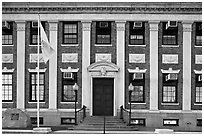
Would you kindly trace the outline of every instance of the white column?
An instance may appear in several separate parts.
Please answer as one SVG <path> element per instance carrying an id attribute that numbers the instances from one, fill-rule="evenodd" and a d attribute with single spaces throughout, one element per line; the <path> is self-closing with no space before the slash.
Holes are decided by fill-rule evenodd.
<path id="1" fill-rule="evenodd" d="M 194 22 L 183 22 L 183 110 L 191 110 L 191 39 L 192 23 Z"/>
<path id="2" fill-rule="evenodd" d="M 50 37 L 49 40 L 50 42 L 52 47 L 55 51 L 53 55 L 49 60 L 49 109 L 54 110 L 58 109 L 57 108 L 57 34 L 58 22 L 56 21 L 50 21 L 49 24 L 49 33 L 50 31 L 49 36 Z"/>
<path id="3" fill-rule="evenodd" d="M 160 22 L 156 21 L 151 21 L 149 22 L 150 28 L 150 110 L 158 110 L 158 23 Z"/>
<path id="4" fill-rule="evenodd" d="M 17 108 L 21 109 L 25 109 L 25 21 L 16 21 L 17 27 Z"/>
<path id="5" fill-rule="evenodd" d="M 88 106 L 86 107 L 91 110 L 92 110 L 91 107 L 91 80 L 89 76 L 88 70 L 87 69 L 90 64 L 90 46 L 91 38 L 90 40 L 91 32 L 91 21 L 82 21 L 82 105 Z"/>
<path id="6" fill-rule="evenodd" d="M 116 78 L 117 78 L 115 83 L 116 83 L 115 87 L 116 91 L 115 90 L 116 94 L 114 94 L 116 99 L 115 105 L 116 111 L 123 105 L 124 107 L 125 99 L 125 68 L 125 23 L 127 22 L 123 21 L 116 21 L 117 35 L 117 64 L 120 69 L 119 70 L 118 74 Z"/>

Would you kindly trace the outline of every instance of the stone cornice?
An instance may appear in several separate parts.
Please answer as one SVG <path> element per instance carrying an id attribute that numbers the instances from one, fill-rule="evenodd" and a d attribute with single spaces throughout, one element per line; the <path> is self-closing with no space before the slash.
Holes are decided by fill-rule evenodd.
<path id="1" fill-rule="evenodd" d="M 100 14 L 109 13 L 114 14 L 112 13 L 135 14 L 158 14 L 156 13 L 163 14 L 202 14 L 202 4 L 200 3 L 169 3 L 144 3 L 146 2 L 140 3 L 116 3 L 93 3 L 83 3 L 73 3 L 69 5 L 69 3 L 50 3 L 52 4 L 46 3 L 46 2 L 42 4 L 40 3 L 38 4 L 30 2 L 31 3 L 22 3 L 21 5 L 18 3 L 12 3 L 12 1 L 10 5 L 10 3 L 3 3 L 2 6 L 2 14 L 25 14 L 38 13 L 43 14 L 52 13 L 62 14 L 66 13 L 77 14 Z"/>

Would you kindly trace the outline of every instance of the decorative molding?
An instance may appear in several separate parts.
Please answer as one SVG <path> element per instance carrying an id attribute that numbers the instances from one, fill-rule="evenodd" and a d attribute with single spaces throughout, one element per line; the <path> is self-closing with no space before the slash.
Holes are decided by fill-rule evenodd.
<path id="1" fill-rule="evenodd" d="M 79 70 L 79 68 L 75 69 L 74 69 L 70 67 L 69 67 L 66 69 L 60 68 L 61 72 L 78 72 Z"/>
<path id="2" fill-rule="evenodd" d="M 195 55 L 195 64 L 202 64 L 202 55 Z"/>
<path id="3" fill-rule="evenodd" d="M 62 53 L 62 62 L 65 63 L 65 62 L 72 63 L 77 63 L 78 61 L 78 54 L 76 53 Z"/>
<path id="4" fill-rule="evenodd" d="M 13 54 L 2 54 L 2 63 L 13 63 Z"/>
<path id="5" fill-rule="evenodd" d="M 147 69 L 139 69 L 139 67 L 134 68 L 136 69 L 128 69 L 128 72 L 131 73 L 146 73 Z"/>
<path id="6" fill-rule="evenodd" d="M 103 61 L 111 62 L 111 54 L 97 54 L 96 52 L 95 58 L 96 62 Z"/>
<path id="7" fill-rule="evenodd" d="M 116 27 L 117 31 L 125 31 L 125 25 L 126 21 L 115 21 L 116 23 Z"/>
<path id="8" fill-rule="evenodd" d="M 149 21 L 150 31 L 158 31 L 158 25 L 160 21 Z"/>
<path id="9" fill-rule="evenodd" d="M 200 70 L 194 70 L 195 74 L 202 74 L 202 69 Z"/>
<path id="10" fill-rule="evenodd" d="M 82 21 L 82 30 L 85 31 L 91 31 L 91 21 Z"/>
<path id="11" fill-rule="evenodd" d="M 9 72 L 10 73 L 14 72 L 14 68 L 12 69 L 7 69 L 7 67 L 4 67 L 2 70 L 3 74 L 5 72 Z"/>
<path id="12" fill-rule="evenodd" d="M 129 63 L 145 63 L 145 54 L 129 54 Z"/>
<path id="13" fill-rule="evenodd" d="M 29 73 L 30 72 L 34 72 L 32 73 L 38 72 L 37 66 L 36 69 L 32 69 L 28 68 Z M 39 72 L 46 72 L 47 69 L 45 68 L 43 69 L 39 69 Z"/>
<path id="14" fill-rule="evenodd" d="M 162 54 L 162 63 L 167 64 L 178 64 L 178 54 Z"/>
<path id="15" fill-rule="evenodd" d="M 115 64 L 110 62 L 104 61 L 99 61 L 101 62 L 97 62 L 92 64 L 87 68 L 89 72 L 99 72 L 103 73 L 106 72 L 104 73 L 111 72 L 118 72 L 119 71 L 119 67 Z"/>
<path id="16" fill-rule="evenodd" d="M 173 73 L 177 74 L 181 71 L 179 70 L 174 70 L 171 68 L 170 68 L 167 70 L 161 69 L 161 72 L 164 73 Z"/>
<path id="17" fill-rule="evenodd" d="M 38 54 L 30 54 L 30 63 L 37 63 L 38 59 Z M 42 54 L 39 54 L 39 61 L 40 63 L 44 62 Z"/>
<path id="18" fill-rule="evenodd" d="M 25 31 L 25 27 L 19 26 L 17 26 L 17 31 Z"/>
<path id="19" fill-rule="evenodd" d="M 17 25 L 17 31 L 25 31 L 25 21 L 15 21 Z"/>

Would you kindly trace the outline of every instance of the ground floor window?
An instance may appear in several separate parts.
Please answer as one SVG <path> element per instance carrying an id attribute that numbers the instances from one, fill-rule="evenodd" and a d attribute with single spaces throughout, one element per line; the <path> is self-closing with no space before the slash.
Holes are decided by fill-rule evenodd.
<path id="1" fill-rule="evenodd" d="M 144 87 L 142 86 L 134 86 L 134 89 L 132 93 L 131 102 L 144 102 Z"/>
<path id="2" fill-rule="evenodd" d="M 172 103 L 177 102 L 176 97 L 176 86 L 163 86 L 163 101 L 161 102 L 165 102 Z"/>
<path id="3" fill-rule="evenodd" d="M 63 94 L 62 101 L 67 102 L 74 102 L 75 100 L 75 93 L 73 89 L 73 85 L 63 85 Z"/>
<path id="4" fill-rule="evenodd" d="M 2 76 L 2 101 L 12 101 L 13 100 L 12 97 L 13 92 L 12 81 L 12 73 L 3 73 Z"/>
<path id="5" fill-rule="evenodd" d="M 36 87 L 38 87 L 37 83 L 38 77 L 37 73 L 30 73 L 30 101 L 37 101 L 38 97 L 37 95 L 38 93 L 37 94 L 38 88 Z M 40 73 L 39 76 L 39 94 L 40 92 L 39 99 L 41 101 L 45 101 L 45 81 L 44 79 L 45 77 L 44 73 Z"/>
<path id="6" fill-rule="evenodd" d="M 202 103 L 202 87 L 196 87 L 196 103 Z"/>

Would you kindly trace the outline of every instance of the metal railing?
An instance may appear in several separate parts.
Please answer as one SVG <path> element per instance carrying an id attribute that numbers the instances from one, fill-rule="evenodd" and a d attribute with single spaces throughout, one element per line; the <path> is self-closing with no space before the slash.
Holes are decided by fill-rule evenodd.
<path id="1" fill-rule="evenodd" d="M 84 104 L 83 107 L 76 112 L 77 114 L 76 118 L 77 116 L 77 120 L 76 124 L 78 124 L 82 122 L 86 116 L 86 107 Z"/>
<path id="2" fill-rule="evenodd" d="M 127 110 L 122 107 L 124 106 L 121 106 L 120 109 L 120 118 L 129 125 L 130 119 L 130 115 L 129 117 L 130 112 Z"/>

